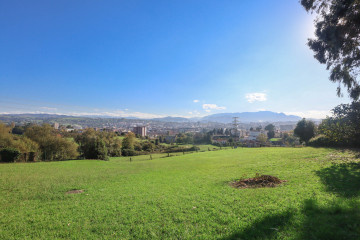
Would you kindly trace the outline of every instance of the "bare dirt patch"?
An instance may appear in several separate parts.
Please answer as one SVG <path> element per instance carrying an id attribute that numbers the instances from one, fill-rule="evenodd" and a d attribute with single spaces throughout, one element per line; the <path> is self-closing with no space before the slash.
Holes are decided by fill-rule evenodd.
<path id="1" fill-rule="evenodd" d="M 230 183 L 231 186 L 235 188 L 256 188 L 271 187 L 275 187 L 280 184 L 284 182 L 286 182 L 286 180 L 281 180 L 278 178 L 274 176 L 268 175 L 261 175 L 256 174 L 257 175 L 253 178 L 250 178 L 238 180 Z"/>
<path id="2" fill-rule="evenodd" d="M 64 194 L 79 194 L 84 192 L 84 190 L 74 189 L 69 191 L 68 191 Z"/>

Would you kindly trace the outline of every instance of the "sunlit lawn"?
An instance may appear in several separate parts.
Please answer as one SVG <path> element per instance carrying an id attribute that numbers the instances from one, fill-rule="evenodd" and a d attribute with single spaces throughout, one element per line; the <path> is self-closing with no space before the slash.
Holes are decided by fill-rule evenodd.
<path id="1" fill-rule="evenodd" d="M 130 163 L 129 158 L 114 158 L 109 161 L 88 160 L 36 163 L 0 164 L 0 239 L 198 239 L 360 239 L 360 168 L 347 154 L 328 149 L 302 148 L 240 148 L 226 150 L 201 152 L 171 157 L 149 159 L 149 155 L 136 157 Z M 253 177 L 256 173 L 273 175 L 288 181 L 279 187 L 258 189 L 233 189 L 227 184 L 232 180 L 245 177 Z M 65 192 L 74 189 L 83 189 L 85 193 L 65 195 Z"/>

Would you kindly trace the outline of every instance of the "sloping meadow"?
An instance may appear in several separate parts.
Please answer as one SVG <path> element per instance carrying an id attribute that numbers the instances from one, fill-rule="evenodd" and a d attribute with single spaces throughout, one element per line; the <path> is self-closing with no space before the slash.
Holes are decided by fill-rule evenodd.
<path id="1" fill-rule="evenodd" d="M 360 239 L 360 233 L 360 171 L 358 159 L 350 152 L 328 149 L 304 148 L 239 148 L 212 152 L 202 152 L 179 156 L 151 160 L 135 157 L 131 162 L 126 158 L 114 158 L 109 161 L 90 160 L 17 164 L 0 164 L 0 239 L 194 239 Z M 275 176 L 286 182 L 272 188 L 249 188 L 239 189 L 231 187 L 231 182 L 256 176 L 256 174 Z"/>

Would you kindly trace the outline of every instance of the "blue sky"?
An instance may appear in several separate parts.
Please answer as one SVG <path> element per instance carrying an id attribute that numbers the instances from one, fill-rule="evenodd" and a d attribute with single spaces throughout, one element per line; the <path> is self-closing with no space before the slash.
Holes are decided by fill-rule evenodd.
<path id="1" fill-rule="evenodd" d="M 223 112 L 237 112 L 265 110 L 295 114 L 306 117 L 322 118 L 336 105 L 349 102 L 348 97 L 340 98 L 336 96 L 337 85 L 328 80 L 329 72 L 313 58 L 313 54 L 306 45 L 307 39 L 313 36 L 313 16 L 306 13 L 297 0 L 221 1 L 198 0 L 150 1 L 108 1 L 69 1 L 14 1 L 0 1 L 0 113 L 40 112 L 79 115 L 89 114 L 96 115 L 151 117 L 162 116 L 201 116 Z"/>

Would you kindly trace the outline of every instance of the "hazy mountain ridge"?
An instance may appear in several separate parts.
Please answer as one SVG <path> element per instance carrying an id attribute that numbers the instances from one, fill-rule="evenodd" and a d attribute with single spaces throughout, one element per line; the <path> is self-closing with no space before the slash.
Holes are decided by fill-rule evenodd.
<path id="1" fill-rule="evenodd" d="M 214 122 L 226 123 L 230 123 L 233 121 L 233 117 L 238 117 L 238 121 L 241 122 L 296 122 L 302 119 L 301 117 L 293 115 L 287 115 L 283 113 L 279 113 L 268 111 L 260 111 L 256 112 L 252 112 L 230 113 L 224 113 L 214 114 L 207 116 L 203 117 L 201 121 Z"/>
<path id="2" fill-rule="evenodd" d="M 296 122 L 302 119 L 301 117 L 293 115 L 287 115 L 283 113 L 279 113 L 268 111 L 261 111 L 257 112 L 252 112 L 230 113 L 222 113 L 214 114 L 203 117 L 186 118 L 182 117 L 172 117 L 170 116 L 161 118 L 143 119 L 132 117 L 118 117 L 118 118 L 107 116 L 73 116 L 67 115 L 45 114 L 26 114 L 28 113 L 21 114 L 0 114 L 0 121 L 8 121 L 13 118 L 36 119 L 44 120 L 42 119 L 54 120 L 58 118 L 74 118 L 72 119 L 91 118 L 96 119 L 103 118 L 126 119 L 130 120 L 132 119 L 156 121 L 167 122 L 207 122 L 230 123 L 233 121 L 233 117 L 238 117 L 238 121 L 243 123 L 256 122 Z"/>

